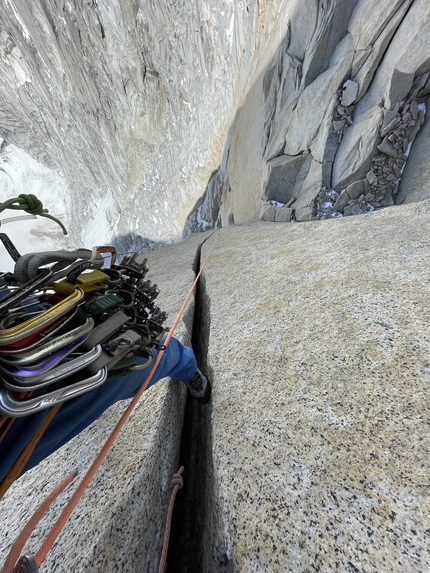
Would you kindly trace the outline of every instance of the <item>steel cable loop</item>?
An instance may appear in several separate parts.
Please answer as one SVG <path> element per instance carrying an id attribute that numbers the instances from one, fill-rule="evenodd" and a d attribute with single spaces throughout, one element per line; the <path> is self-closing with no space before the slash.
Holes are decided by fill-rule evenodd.
<path id="1" fill-rule="evenodd" d="M 183 481 L 182 474 L 184 470 L 184 466 L 181 466 L 177 473 L 173 477 L 171 482 L 174 487 L 171 496 L 168 508 L 166 520 L 165 534 L 164 539 L 161 557 L 159 567 L 158 573 L 164 573 L 166 564 L 169 544 L 171 525 L 173 509 L 177 491 L 183 487 Z"/>

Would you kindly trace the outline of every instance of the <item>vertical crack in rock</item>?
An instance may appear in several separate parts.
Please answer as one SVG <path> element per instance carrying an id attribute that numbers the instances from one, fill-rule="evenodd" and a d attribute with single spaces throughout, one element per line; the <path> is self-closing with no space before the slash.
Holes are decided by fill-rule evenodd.
<path id="1" fill-rule="evenodd" d="M 209 546 L 210 532 L 208 525 L 211 514 L 210 497 L 208 493 L 212 473 L 211 464 L 211 403 L 202 405 L 188 395 L 185 410 L 181 442 L 180 465 L 184 465 L 184 486 L 177 495 L 173 516 L 167 567 L 167 573 L 205 571 L 205 561 L 209 557 L 206 553 Z M 192 335 L 192 344 L 200 368 L 212 382 L 211 370 L 207 362 L 207 356 L 210 325 L 210 301 L 205 290 L 205 279 L 202 274 L 197 284 L 195 298 L 195 308 Z M 202 244 L 198 248 L 194 264 L 195 273 L 199 273 Z"/>

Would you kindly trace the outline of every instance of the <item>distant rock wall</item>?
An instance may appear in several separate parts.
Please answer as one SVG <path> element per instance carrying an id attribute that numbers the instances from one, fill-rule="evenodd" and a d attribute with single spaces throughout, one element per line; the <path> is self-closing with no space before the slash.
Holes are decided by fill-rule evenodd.
<path id="1" fill-rule="evenodd" d="M 89 2 L 8 0 L 0 4 L 1 31 L 0 36 L 0 138 L 4 139 L 0 153 L 2 198 L 11 197 L 21 186 L 21 179 L 28 179 L 25 162 L 18 171 L 10 166 L 16 159 L 12 144 L 51 170 L 57 178 L 57 192 L 46 206 L 62 215 L 71 233 L 71 243 L 77 245 L 110 242 L 120 237 L 125 247 L 132 245 L 137 237 L 146 237 L 154 241 L 170 241 L 180 236 L 186 217 L 204 191 L 212 171 L 219 165 L 227 127 L 258 58 L 260 42 L 267 46 L 276 36 L 280 13 L 288 0 L 279 0 L 266 10 L 266 2 L 251 0 L 246 2 L 186 0 L 150 2 L 142 0 L 101 0 Z M 57 205 L 67 205 L 65 216 Z M 55 234 L 53 239 L 61 244 L 62 236 Z"/>
<path id="2" fill-rule="evenodd" d="M 209 185 L 199 214 L 200 219 L 218 227 L 259 217 L 271 221 L 307 220 L 356 214 L 403 202 L 418 201 L 429 196 L 428 143 L 429 123 L 426 119 L 430 90 L 428 45 L 430 40 L 430 6 L 426 0 L 356 0 L 351 2 L 332 1 L 295 4 L 284 23 L 285 36 L 269 62 L 262 60 L 251 87 L 232 124 L 225 154 L 228 159 L 221 165 L 216 178 L 218 186 Z M 216 220 L 211 219 L 214 204 L 218 205 Z"/>
<path id="3" fill-rule="evenodd" d="M 186 232 L 262 218 L 276 221 L 305 220 L 361 213 L 394 204 L 420 200 L 430 194 L 425 134 L 429 129 L 426 114 L 430 90 L 428 46 L 430 30 L 430 8 L 425 0 L 361 0 L 300 3 L 296 0 L 232 2 L 228 0 L 186 2 L 102 1 L 85 3 L 9 0 L 1 5 L 0 66 L 3 81 L 0 87 L 0 186 L 8 197 L 29 178 L 25 161 L 17 171 L 15 147 L 49 169 L 58 187 L 53 205 L 72 232 L 68 245 L 116 242 L 125 250 L 149 241 L 173 241 Z M 65 243 L 55 230 L 55 242 Z"/>

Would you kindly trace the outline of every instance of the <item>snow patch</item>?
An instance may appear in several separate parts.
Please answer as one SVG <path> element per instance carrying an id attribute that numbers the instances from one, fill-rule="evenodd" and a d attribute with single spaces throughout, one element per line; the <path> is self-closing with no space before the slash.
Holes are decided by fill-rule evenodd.
<path id="1" fill-rule="evenodd" d="M 61 174 L 42 165 L 21 149 L 9 143 L 0 154 L 0 202 L 17 197 L 21 194 L 33 194 L 39 199 L 50 214 L 56 217 L 68 228 L 70 205 L 68 188 Z M 5 231 L 21 254 L 32 252 L 63 248 L 69 248 L 69 236 L 64 236 L 58 224 L 46 217 L 39 217 L 35 220 L 20 220 L 8 223 Z M 0 246 L 0 271 L 12 271 L 15 264 L 1 243 Z M 25 215 L 25 211 L 5 210 L 0 215 L 1 220 L 10 219 L 12 215 Z"/>

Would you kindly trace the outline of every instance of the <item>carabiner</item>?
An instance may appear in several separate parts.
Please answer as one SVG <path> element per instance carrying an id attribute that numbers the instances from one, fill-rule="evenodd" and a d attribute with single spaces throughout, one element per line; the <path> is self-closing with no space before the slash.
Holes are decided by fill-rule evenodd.
<path id="1" fill-rule="evenodd" d="M 93 390 L 105 382 L 107 375 L 107 369 L 103 368 L 93 376 L 73 383 L 68 386 L 55 390 L 44 395 L 22 400 L 16 399 L 11 391 L 6 388 L 0 388 L 0 414 L 10 418 L 17 418 L 26 416 L 53 406 L 58 403 L 64 402 Z"/>

